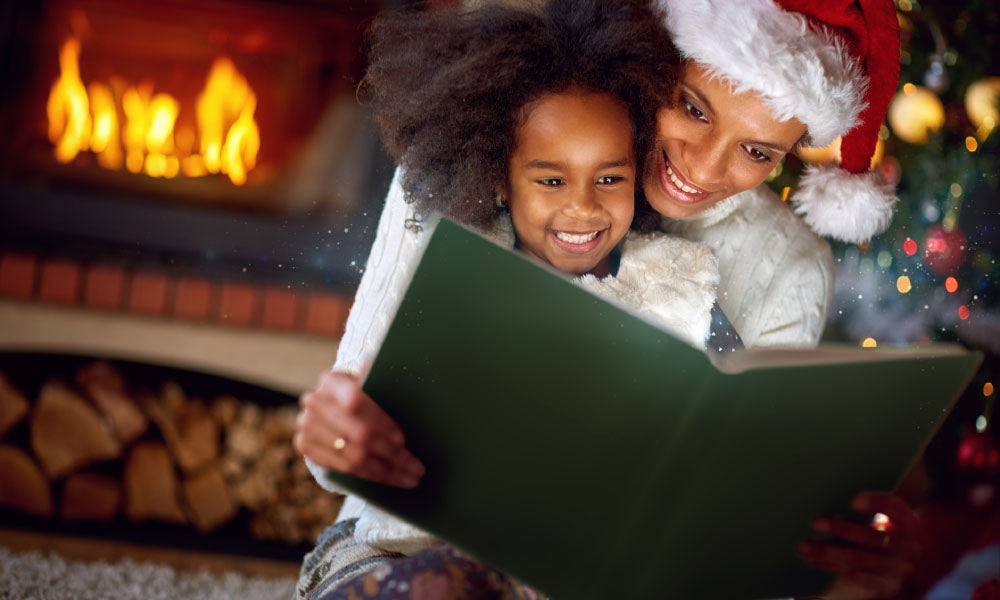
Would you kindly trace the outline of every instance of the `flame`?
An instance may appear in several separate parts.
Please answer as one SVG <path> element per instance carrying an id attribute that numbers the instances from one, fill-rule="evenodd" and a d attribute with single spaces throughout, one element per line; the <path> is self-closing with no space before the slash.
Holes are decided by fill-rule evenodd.
<path id="1" fill-rule="evenodd" d="M 124 161 L 124 157 L 121 146 L 119 121 L 113 95 L 109 87 L 100 83 L 91 83 L 88 90 L 93 118 L 93 131 L 91 136 L 90 145 L 91 150 L 98 154 L 98 161 L 101 166 L 114 170 L 121 169 Z"/>
<path id="2" fill-rule="evenodd" d="M 80 50 L 80 42 L 75 38 L 70 38 L 64 44 L 59 55 L 61 74 L 52 87 L 47 105 L 47 112 L 49 123 L 49 138 L 55 145 L 55 158 L 61 163 L 68 163 L 82 150 L 87 150 L 91 126 L 88 96 L 79 74 L 78 61 Z"/>
<path id="3" fill-rule="evenodd" d="M 256 97 L 246 80 L 236 69 L 231 60 L 222 56 L 214 62 L 204 89 L 197 102 L 197 113 L 200 138 L 200 146 L 204 168 L 211 173 L 225 172 L 234 184 L 241 185 L 246 182 L 246 174 L 255 164 L 260 144 L 259 131 L 253 116 L 256 106 Z"/>
<path id="4" fill-rule="evenodd" d="M 211 173 L 223 173 L 236 185 L 245 185 L 249 171 L 254 168 L 260 147 L 259 129 L 254 117 L 257 100 L 255 93 L 230 59 L 222 56 L 213 62 L 203 90 L 196 101 L 197 133 L 190 127 L 176 128 L 182 106 L 168 93 L 155 93 L 152 82 L 143 82 L 136 86 L 119 85 L 121 111 L 117 106 L 112 88 L 96 81 L 85 88 L 79 74 L 80 41 L 70 37 L 60 50 L 60 76 L 53 85 L 47 104 L 50 140 L 55 144 L 55 158 L 62 163 L 69 163 L 82 151 L 89 150 L 96 154 L 100 165 L 109 169 L 126 169 L 133 173 L 144 173 L 152 177 L 201 176 Z"/>

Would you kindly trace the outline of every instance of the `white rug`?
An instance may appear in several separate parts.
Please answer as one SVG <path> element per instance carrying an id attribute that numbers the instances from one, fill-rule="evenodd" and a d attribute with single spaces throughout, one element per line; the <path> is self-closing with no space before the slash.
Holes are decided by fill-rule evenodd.
<path id="1" fill-rule="evenodd" d="M 168 567 L 125 560 L 114 564 L 73 562 L 54 555 L 35 552 L 17 553 L 0 545 L 0 600 L 118 600 L 289 600 L 293 598 L 295 578 L 272 579 L 252 578 L 234 573 L 215 575 L 207 573 L 180 573 Z"/>

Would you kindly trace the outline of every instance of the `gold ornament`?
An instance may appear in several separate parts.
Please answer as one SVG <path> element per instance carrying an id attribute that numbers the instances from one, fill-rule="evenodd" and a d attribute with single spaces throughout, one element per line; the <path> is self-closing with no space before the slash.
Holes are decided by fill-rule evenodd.
<path id="1" fill-rule="evenodd" d="M 943 105 L 938 97 L 928 89 L 909 83 L 903 86 L 903 90 L 894 97 L 889 108 L 888 117 L 889 124 L 896 136 L 905 141 L 915 144 L 925 143 L 930 133 L 937 132 L 945 123 L 945 113 Z"/>
<path id="2" fill-rule="evenodd" d="M 815 164 L 821 164 L 833 162 L 840 162 L 841 158 L 841 148 L 842 138 L 839 136 L 828 145 L 824 147 L 818 147 L 804 146 L 799 148 L 796 152 L 797 156 L 805 162 Z"/>
<path id="3" fill-rule="evenodd" d="M 813 147 L 805 146 L 799 147 L 796 151 L 796 155 L 803 161 L 811 164 L 840 163 L 842 159 L 841 151 L 842 137 L 837 137 L 832 143 L 824 147 Z M 870 170 L 880 163 L 884 155 L 884 143 L 880 136 L 876 143 L 876 147 L 873 153 L 869 169 Z"/>
<path id="4" fill-rule="evenodd" d="M 992 130 L 1000 124 L 1000 110 L 998 110 L 998 100 L 1000 100 L 1000 77 L 993 77 L 983 78 L 969 86 L 965 98 L 965 107 L 970 120 L 977 129 L 976 134 L 980 141 L 985 140 Z"/>

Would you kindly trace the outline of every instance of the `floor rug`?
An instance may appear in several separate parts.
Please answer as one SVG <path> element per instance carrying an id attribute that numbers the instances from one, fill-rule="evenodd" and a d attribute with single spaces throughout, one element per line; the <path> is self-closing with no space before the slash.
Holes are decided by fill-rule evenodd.
<path id="1" fill-rule="evenodd" d="M 294 591 L 295 578 L 274 579 L 254 578 L 231 572 L 224 575 L 179 572 L 169 567 L 126 560 L 112 564 L 68 561 L 56 555 L 33 552 L 18 553 L 0 545 L 0 600 L 248 600 L 292 600 Z"/>

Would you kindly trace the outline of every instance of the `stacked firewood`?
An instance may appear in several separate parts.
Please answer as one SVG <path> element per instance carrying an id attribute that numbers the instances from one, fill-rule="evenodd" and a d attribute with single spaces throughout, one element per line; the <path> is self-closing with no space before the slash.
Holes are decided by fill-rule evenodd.
<path id="1" fill-rule="evenodd" d="M 291 446 L 296 406 L 265 407 L 225 395 L 206 401 L 189 395 L 174 381 L 166 381 L 158 392 L 133 389 L 119 371 L 107 362 L 94 362 L 77 370 L 74 387 L 54 380 L 45 383 L 33 403 L 0 374 L 0 506 L 45 518 L 110 521 L 122 514 L 131 522 L 156 521 L 189 526 L 206 533 L 231 521 L 243 510 L 249 513 L 250 532 L 257 538 L 297 543 L 314 541 L 320 531 L 335 520 L 342 499 L 319 489 Z M 5 435 L 27 419 L 29 448 L 5 440 Z"/>

